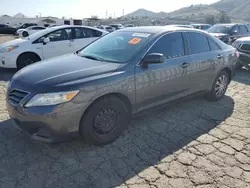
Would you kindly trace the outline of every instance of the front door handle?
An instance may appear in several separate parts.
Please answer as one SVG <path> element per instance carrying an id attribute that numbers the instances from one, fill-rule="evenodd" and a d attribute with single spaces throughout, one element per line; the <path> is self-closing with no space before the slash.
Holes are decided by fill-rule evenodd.
<path id="1" fill-rule="evenodd" d="M 189 65 L 189 63 L 185 62 L 180 65 L 182 68 L 187 68 Z"/>
<path id="2" fill-rule="evenodd" d="M 220 54 L 219 53 L 216 57 L 217 59 L 221 59 L 223 56 Z"/>

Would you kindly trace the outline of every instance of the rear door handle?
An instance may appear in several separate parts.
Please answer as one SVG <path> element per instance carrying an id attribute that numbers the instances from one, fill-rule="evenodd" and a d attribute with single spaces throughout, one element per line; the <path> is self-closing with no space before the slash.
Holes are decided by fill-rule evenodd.
<path id="1" fill-rule="evenodd" d="M 216 57 L 217 59 L 221 59 L 223 56 L 220 54 L 219 53 Z"/>
<path id="2" fill-rule="evenodd" d="M 189 63 L 185 62 L 180 65 L 182 68 L 187 68 L 189 65 Z"/>

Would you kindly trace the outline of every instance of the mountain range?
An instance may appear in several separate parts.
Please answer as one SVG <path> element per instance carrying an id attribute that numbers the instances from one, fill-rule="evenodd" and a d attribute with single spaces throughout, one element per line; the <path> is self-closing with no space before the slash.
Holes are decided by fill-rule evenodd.
<path id="1" fill-rule="evenodd" d="M 209 5 L 200 4 L 198 5 L 192 5 L 188 7 L 185 7 L 175 11 L 167 13 L 165 12 L 157 12 L 159 13 L 154 12 L 144 9 L 139 9 L 129 14 L 125 15 L 125 17 L 138 17 L 159 18 L 163 18 L 175 20 L 180 20 L 199 21 L 204 22 L 207 16 L 213 16 L 217 17 L 219 16 L 221 12 L 225 12 L 233 21 L 250 21 L 250 0 L 221 0 L 217 2 Z"/>

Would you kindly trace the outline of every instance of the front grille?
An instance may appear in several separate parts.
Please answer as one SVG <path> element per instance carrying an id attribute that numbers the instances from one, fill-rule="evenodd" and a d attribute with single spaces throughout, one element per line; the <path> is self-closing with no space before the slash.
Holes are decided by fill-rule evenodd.
<path id="1" fill-rule="evenodd" d="M 15 89 L 14 89 L 10 91 L 9 90 L 8 96 L 8 100 L 11 104 L 16 106 L 17 105 L 30 93 L 23 91 Z"/>
<path id="2" fill-rule="evenodd" d="M 240 50 L 250 52 L 250 44 L 243 44 L 240 48 Z"/>

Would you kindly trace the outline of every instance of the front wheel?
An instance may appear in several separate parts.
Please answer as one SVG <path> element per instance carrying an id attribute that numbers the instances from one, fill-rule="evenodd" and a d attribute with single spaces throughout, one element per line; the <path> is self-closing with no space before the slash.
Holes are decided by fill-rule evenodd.
<path id="1" fill-rule="evenodd" d="M 217 77 L 214 82 L 213 86 L 211 90 L 207 95 L 206 98 L 211 101 L 217 101 L 224 97 L 225 94 L 227 89 L 230 82 L 230 78 L 228 72 L 224 70 L 217 76 Z"/>
<path id="2" fill-rule="evenodd" d="M 30 53 L 26 53 L 28 54 L 24 54 L 19 57 L 18 56 L 17 63 L 17 67 L 19 70 L 27 66 L 37 62 L 41 60 L 36 56 L 37 55 Z"/>
<path id="3" fill-rule="evenodd" d="M 86 142 L 90 144 L 100 145 L 104 145 L 112 142 L 118 138 L 124 130 L 129 125 L 129 121 L 131 117 L 131 110 L 125 102 L 119 98 L 115 96 L 108 96 L 100 99 L 95 102 L 89 108 L 86 112 L 81 121 L 80 126 L 79 132 L 83 137 Z"/>
<path id="4" fill-rule="evenodd" d="M 22 33 L 23 37 L 28 37 L 29 35 L 29 33 L 25 31 Z"/>

